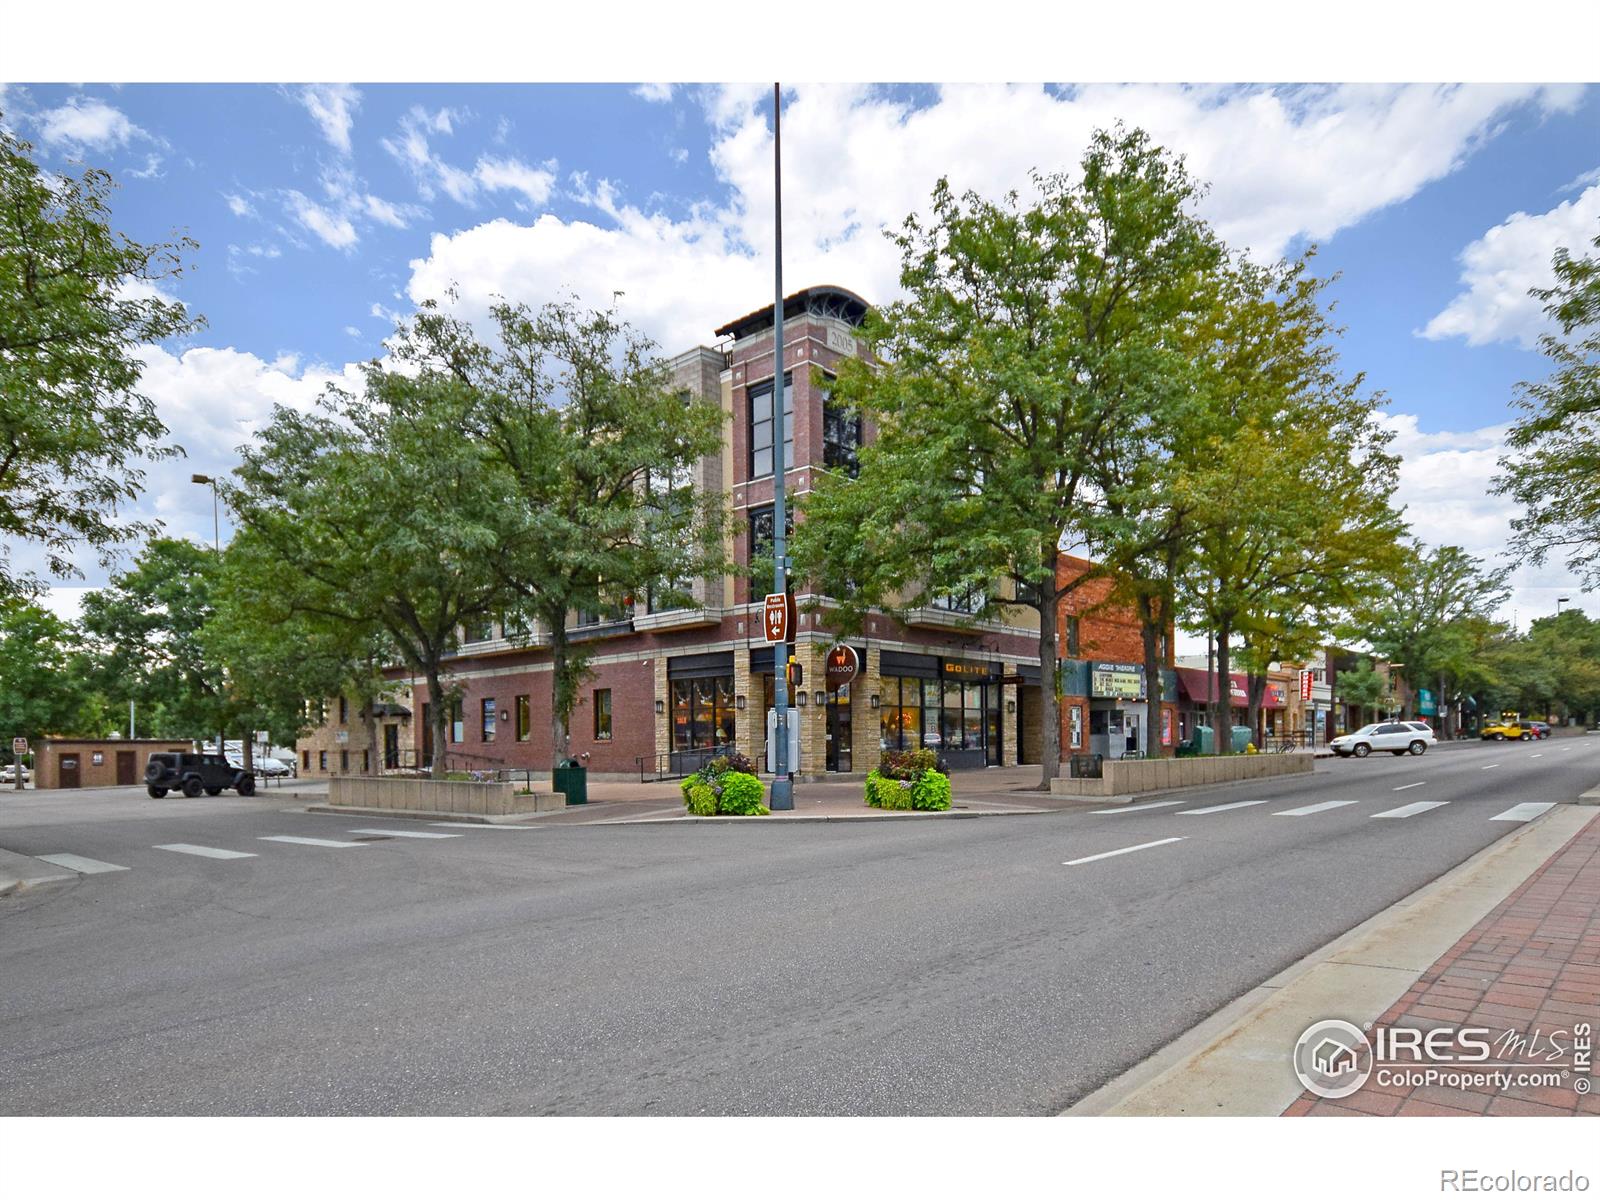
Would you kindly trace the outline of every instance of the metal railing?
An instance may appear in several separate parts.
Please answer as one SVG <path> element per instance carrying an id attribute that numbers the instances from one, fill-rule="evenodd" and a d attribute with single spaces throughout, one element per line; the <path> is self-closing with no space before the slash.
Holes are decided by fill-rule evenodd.
<path id="1" fill-rule="evenodd" d="M 641 783 L 683 778 L 694 773 L 715 757 L 730 753 L 728 748 L 702 748 L 696 749 L 635 756 Z"/>

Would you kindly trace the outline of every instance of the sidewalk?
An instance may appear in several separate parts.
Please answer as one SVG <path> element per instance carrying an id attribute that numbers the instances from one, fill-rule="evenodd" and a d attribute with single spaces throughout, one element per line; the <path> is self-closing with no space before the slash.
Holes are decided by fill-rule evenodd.
<path id="1" fill-rule="evenodd" d="M 1583 1022 L 1600 1031 L 1600 819 L 1590 823 L 1428 969 L 1377 1021 L 1378 1025 L 1427 1030 L 1440 1027 L 1473 1026 L 1522 1034 L 1529 1044 L 1517 1047 L 1493 1037 L 1490 1061 L 1471 1066 L 1473 1072 L 1504 1068 L 1509 1072 L 1542 1070 L 1545 1054 L 1558 1055 L 1549 1065 L 1557 1070 L 1570 1063 L 1571 1032 Z M 1340 1100 L 1321 1099 L 1307 1092 L 1284 1112 L 1285 1116 L 1418 1115 L 1600 1115 L 1600 1094 L 1578 1092 L 1569 1077 L 1565 1085 L 1519 1086 L 1513 1084 L 1380 1086 L 1376 1072 L 1359 1090 Z"/>

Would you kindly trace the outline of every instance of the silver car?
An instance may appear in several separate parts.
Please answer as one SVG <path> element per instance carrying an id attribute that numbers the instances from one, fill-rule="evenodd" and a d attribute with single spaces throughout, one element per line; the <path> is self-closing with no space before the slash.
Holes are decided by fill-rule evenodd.
<path id="1" fill-rule="evenodd" d="M 1421 722 L 1406 722 L 1397 721 L 1370 724 L 1349 734 L 1334 738 L 1328 746 L 1338 756 L 1363 758 L 1376 750 L 1388 751 L 1397 756 L 1406 754 L 1421 755 L 1434 743 L 1435 738 L 1432 730 Z"/>

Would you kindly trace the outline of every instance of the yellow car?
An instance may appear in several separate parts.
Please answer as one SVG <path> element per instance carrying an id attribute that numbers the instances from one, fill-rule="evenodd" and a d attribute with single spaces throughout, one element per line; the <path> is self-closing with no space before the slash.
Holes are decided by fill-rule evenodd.
<path id="1" fill-rule="evenodd" d="M 1516 722 L 1499 721 L 1484 726 L 1480 737 L 1484 740 L 1532 740 L 1536 735 L 1532 727 Z"/>

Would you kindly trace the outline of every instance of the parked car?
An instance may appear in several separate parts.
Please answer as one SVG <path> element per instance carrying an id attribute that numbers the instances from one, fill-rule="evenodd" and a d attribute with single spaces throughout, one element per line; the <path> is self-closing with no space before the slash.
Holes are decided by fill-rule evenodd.
<path id="1" fill-rule="evenodd" d="M 7 764 L 0 768 L 0 784 L 14 785 L 16 781 L 17 764 Z M 25 764 L 21 766 L 21 776 L 24 783 L 31 781 L 31 772 Z"/>
<path id="2" fill-rule="evenodd" d="M 1483 726 L 1480 732 L 1481 739 L 1498 741 L 1511 740 L 1531 741 L 1538 736 L 1531 724 L 1519 722 L 1494 721 Z"/>
<path id="3" fill-rule="evenodd" d="M 255 789 L 255 775 L 231 765 L 223 755 L 168 752 L 158 752 L 150 755 L 145 772 L 147 791 L 152 797 L 163 798 L 170 790 L 179 789 L 188 797 L 198 797 L 202 792 L 214 797 L 230 786 L 241 796 L 253 796 Z"/>
<path id="4" fill-rule="evenodd" d="M 1422 755 L 1436 740 L 1431 730 L 1425 727 L 1420 730 L 1405 722 L 1372 723 L 1348 734 L 1337 737 L 1328 743 L 1330 749 L 1338 756 L 1363 758 L 1376 750 L 1385 750 L 1397 756 L 1405 754 Z"/>
<path id="5" fill-rule="evenodd" d="M 294 772 L 293 767 L 274 757 L 266 756 L 256 760 L 255 769 L 258 774 L 274 778 L 291 776 Z"/>

